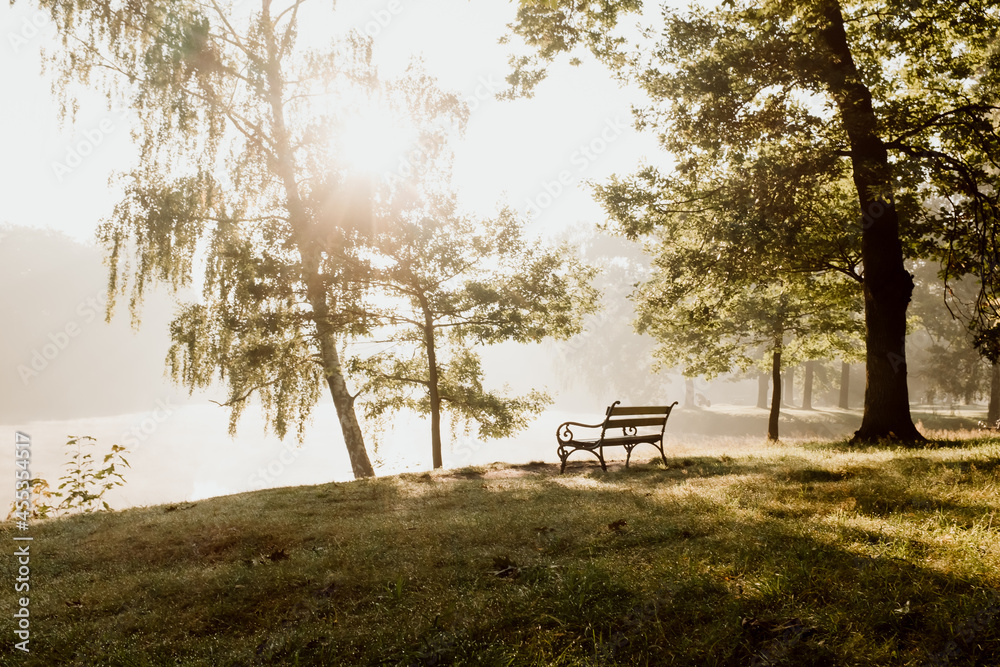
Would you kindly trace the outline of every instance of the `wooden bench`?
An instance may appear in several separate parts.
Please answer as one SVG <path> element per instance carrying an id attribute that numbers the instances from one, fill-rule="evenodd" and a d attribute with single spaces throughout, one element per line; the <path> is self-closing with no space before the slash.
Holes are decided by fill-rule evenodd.
<path id="1" fill-rule="evenodd" d="M 628 467 L 632 449 L 641 444 L 649 444 L 657 447 L 666 466 L 667 463 L 663 448 L 663 437 L 667 420 L 676 402 L 668 406 L 640 406 L 632 407 L 620 406 L 620 401 L 616 401 L 607 409 L 604 423 L 591 425 L 574 422 L 565 422 L 557 428 L 558 452 L 562 464 L 560 472 L 565 472 L 568 456 L 577 451 L 585 451 L 595 455 L 600 462 L 603 470 L 608 470 L 603 455 L 604 447 L 621 446 L 627 451 L 626 467 Z M 601 429 L 599 437 L 577 438 L 571 427 L 590 429 Z M 620 428 L 620 436 L 616 433 Z"/>

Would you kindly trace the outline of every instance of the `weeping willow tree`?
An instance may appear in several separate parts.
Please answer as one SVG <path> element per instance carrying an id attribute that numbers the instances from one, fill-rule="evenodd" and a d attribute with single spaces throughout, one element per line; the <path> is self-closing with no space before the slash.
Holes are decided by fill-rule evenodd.
<path id="1" fill-rule="evenodd" d="M 335 405 L 355 477 L 374 475 L 342 366 L 340 343 L 369 328 L 364 292 L 355 285 L 356 258 L 365 254 L 357 242 L 380 217 L 407 207 L 416 190 L 431 182 L 447 134 L 463 124 L 466 112 L 456 97 L 441 92 L 419 71 L 397 81 L 383 82 L 371 60 L 371 41 L 350 33 L 328 44 L 309 43 L 308 25 L 337 26 L 328 3 L 259 1 L 256 5 L 154 0 L 146 3 L 41 1 L 62 36 L 62 47 L 44 55 L 55 72 L 65 114 L 72 117 L 75 93 L 81 84 L 104 91 L 111 104 L 127 104 L 137 116 L 138 167 L 120 177 L 126 194 L 97 232 L 109 255 L 109 319 L 117 297 L 127 296 L 135 323 L 146 288 L 162 282 L 175 289 L 201 285 L 201 299 L 182 308 L 171 325 L 172 346 L 167 360 L 174 379 L 193 390 L 221 380 L 227 388 L 231 432 L 252 395 L 260 397 L 267 423 L 281 438 L 293 427 L 301 440 L 306 420 L 326 385 Z M 374 118 L 409 123 L 414 130 L 408 150 L 392 178 L 376 177 L 393 166 L 388 162 L 368 174 L 356 171 L 345 157 L 359 130 Z"/>

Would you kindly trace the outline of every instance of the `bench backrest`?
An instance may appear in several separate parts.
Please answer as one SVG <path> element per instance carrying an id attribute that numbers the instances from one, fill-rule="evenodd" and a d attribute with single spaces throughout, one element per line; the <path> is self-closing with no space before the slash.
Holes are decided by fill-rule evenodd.
<path id="1" fill-rule="evenodd" d="M 665 425 L 673 407 L 677 405 L 677 401 L 668 406 L 621 406 L 620 401 L 616 401 L 607 409 L 601 437 L 610 430 L 622 429 L 622 433 L 626 435 L 633 435 L 638 433 L 638 429 L 643 428 L 646 432 L 658 430 L 661 434 L 665 429 Z"/>

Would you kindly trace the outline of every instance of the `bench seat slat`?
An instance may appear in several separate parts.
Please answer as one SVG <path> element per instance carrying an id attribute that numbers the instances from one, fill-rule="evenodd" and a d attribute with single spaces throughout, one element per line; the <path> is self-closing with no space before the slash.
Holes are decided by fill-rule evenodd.
<path id="1" fill-rule="evenodd" d="M 656 443 L 660 441 L 660 433 L 655 434 L 630 436 L 624 436 L 605 438 L 603 442 L 605 446 L 612 445 L 621 445 L 631 443 Z"/>
<path id="2" fill-rule="evenodd" d="M 609 446 L 626 444 L 631 442 L 640 443 L 645 443 L 658 442 L 660 439 L 660 434 L 653 434 L 629 436 L 606 437 L 603 439 L 574 439 L 566 444 L 571 444 L 577 448 L 586 448 L 588 449 L 599 446 Z"/>
<path id="3" fill-rule="evenodd" d="M 655 415 L 664 415 L 670 413 L 671 406 L 630 406 L 626 407 L 620 406 L 616 406 L 611 409 L 611 416 L 624 415 L 640 415 L 644 414 Z"/>
<path id="4" fill-rule="evenodd" d="M 665 416 L 659 417 L 635 418 L 617 419 L 611 418 L 606 421 L 605 426 L 607 430 L 628 427 L 651 426 L 662 426 L 666 420 Z"/>

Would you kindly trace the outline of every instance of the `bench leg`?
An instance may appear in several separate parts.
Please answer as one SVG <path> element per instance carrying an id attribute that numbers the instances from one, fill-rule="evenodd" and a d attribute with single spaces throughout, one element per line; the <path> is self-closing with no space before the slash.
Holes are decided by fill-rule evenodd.
<path id="1" fill-rule="evenodd" d="M 662 439 L 661 438 L 660 444 L 659 442 L 658 448 L 660 452 L 665 468 L 669 466 L 665 457 L 665 456 Z"/>
<path id="2" fill-rule="evenodd" d="M 603 454 L 603 447 L 598 448 L 598 457 L 600 461 L 603 471 L 607 472 L 607 468 Z"/>
<path id="3" fill-rule="evenodd" d="M 626 464 L 626 468 L 630 467 L 629 466 L 630 459 L 631 453 L 634 448 L 635 447 L 630 447 L 626 446 L 625 448 L 627 453 Z"/>

